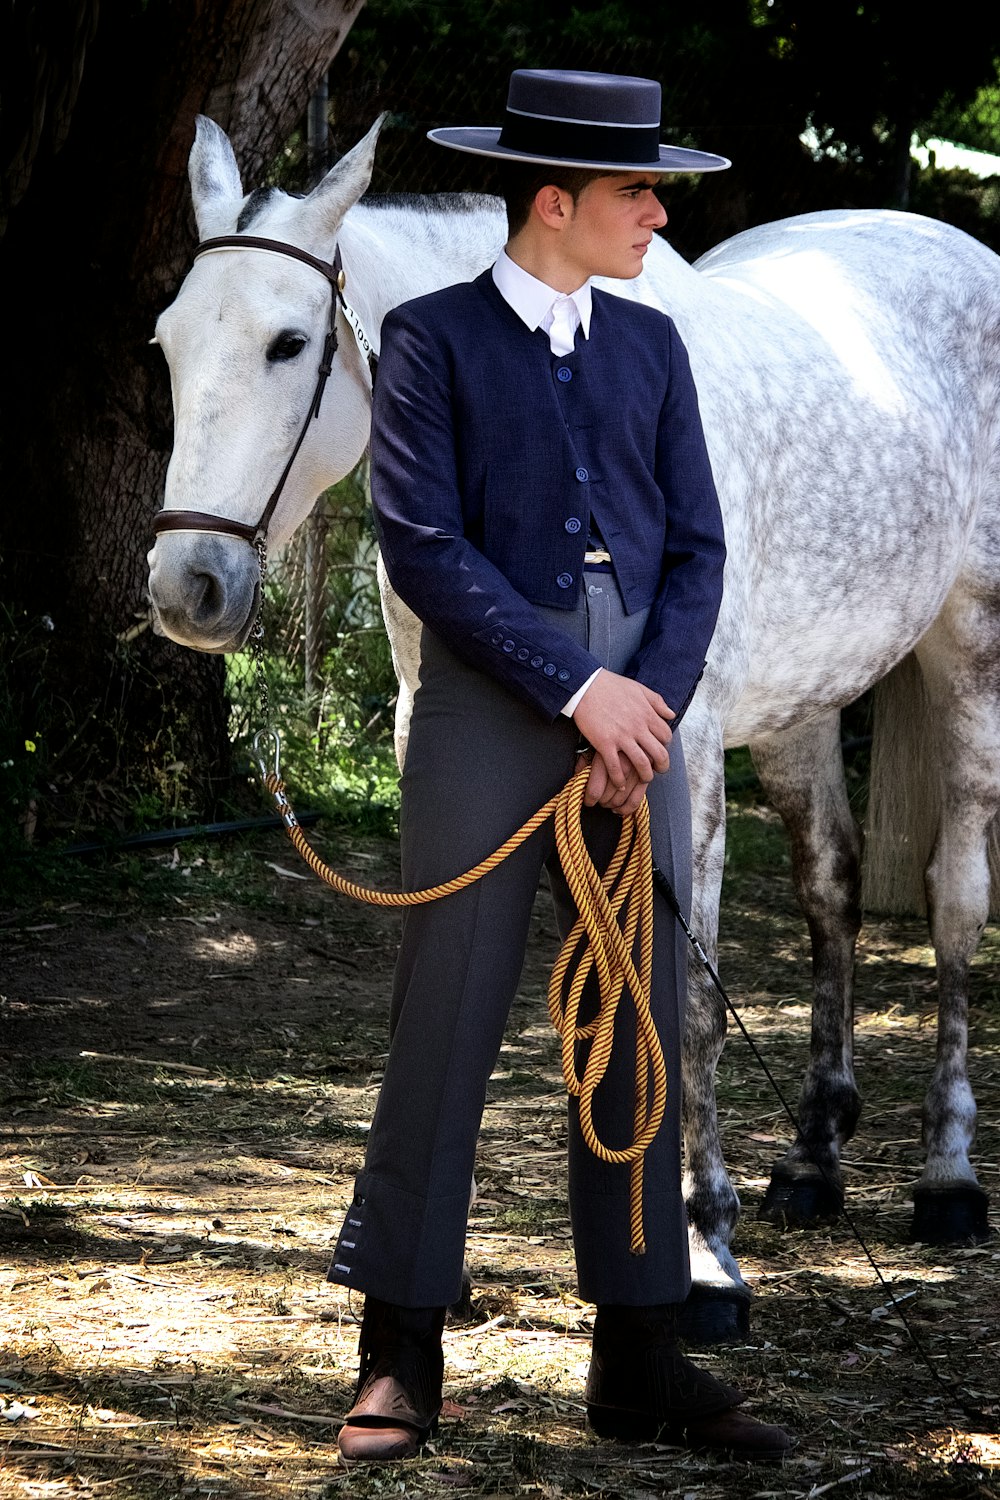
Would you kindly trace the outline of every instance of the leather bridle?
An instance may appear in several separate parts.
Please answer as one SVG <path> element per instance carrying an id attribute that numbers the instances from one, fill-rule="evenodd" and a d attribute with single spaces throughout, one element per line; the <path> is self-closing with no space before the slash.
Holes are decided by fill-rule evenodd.
<path id="1" fill-rule="evenodd" d="M 312 401 L 291 453 L 258 521 L 246 523 L 215 514 L 182 509 L 162 510 L 154 517 L 153 530 L 156 536 L 166 532 L 204 532 L 232 536 L 247 542 L 263 556 L 269 525 L 293 464 L 313 419 L 318 417 L 324 390 L 338 345 L 336 318 L 339 305 L 358 342 L 360 350 L 367 359 L 373 386 L 378 358 L 356 315 L 344 298 L 345 275 L 338 244 L 332 263 L 328 263 L 291 244 L 271 239 L 242 235 L 209 238 L 199 245 L 194 258 L 219 250 L 247 249 L 271 252 L 295 259 L 313 268 L 329 282 L 331 289 L 329 322 Z"/>

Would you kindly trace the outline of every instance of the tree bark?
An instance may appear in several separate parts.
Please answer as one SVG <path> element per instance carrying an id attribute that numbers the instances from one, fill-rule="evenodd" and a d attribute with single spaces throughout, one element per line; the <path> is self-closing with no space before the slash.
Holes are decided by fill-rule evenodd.
<path id="1" fill-rule="evenodd" d="M 0 417 L 0 447 L 8 497 L 0 521 L 0 595 L 16 628 L 50 619 L 45 696 L 50 717 L 46 763 L 51 785 L 61 788 L 63 822 L 96 822 L 109 803 L 121 813 L 135 792 L 186 786 L 191 809 L 206 813 L 226 788 L 230 774 L 222 663 L 134 631 L 143 608 L 151 519 L 161 500 L 171 438 L 169 382 L 160 351 L 147 347 L 156 316 L 176 292 L 197 241 L 185 170 L 197 112 L 208 114 L 230 134 L 248 186 L 257 185 L 302 115 L 363 0 L 195 0 L 66 0 L 24 5 L 8 0 L 2 22 L 11 83 L 5 78 L 2 209 L 10 215 L 1 251 L 7 345 L 16 386 Z M 10 717 L 27 701 L 39 715 L 38 685 L 15 680 Z"/>

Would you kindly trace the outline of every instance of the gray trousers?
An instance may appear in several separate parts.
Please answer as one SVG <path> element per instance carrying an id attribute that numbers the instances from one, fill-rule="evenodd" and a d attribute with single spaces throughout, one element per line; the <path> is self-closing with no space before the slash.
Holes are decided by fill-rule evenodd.
<path id="1" fill-rule="evenodd" d="M 394 982 L 389 1055 L 363 1167 L 334 1254 L 328 1279 L 398 1305 L 447 1306 L 460 1295 L 470 1185 L 485 1096 L 521 973 L 533 904 L 543 866 L 548 869 L 560 932 L 565 935 L 577 915 L 558 862 L 552 820 L 479 883 L 433 904 L 407 910 Z M 580 735 L 568 717 L 548 724 L 488 676 L 466 666 L 427 629 L 422 637 L 421 684 L 416 694 L 401 790 L 401 874 L 407 890 L 429 886 L 462 873 L 493 851 L 568 780 L 574 769 Z M 679 926 L 658 894 L 654 922 L 653 1012 L 668 1068 L 668 1102 L 664 1121 L 646 1157 L 644 1208 L 647 1253 L 637 1257 L 629 1251 L 629 1168 L 599 1162 L 580 1137 L 576 1099 L 569 1099 L 569 1195 L 580 1295 L 591 1302 L 643 1305 L 684 1300 L 690 1287 L 686 1222 L 680 1182 L 680 1054 L 686 987 L 686 950 Z M 588 573 L 577 610 L 544 612 L 612 670 L 623 670 L 640 643 L 645 615 L 625 615 L 612 574 Z M 671 745 L 671 768 L 648 789 L 654 858 L 673 885 L 684 909 L 690 908 L 691 835 L 689 795 L 679 734 Z M 616 1023 L 612 1064 L 595 1097 L 594 1122 L 600 1139 L 616 1148 L 631 1142 L 634 1125 L 634 1010 L 624 996 Z M 617 842 L 621 819 L 602 808 L 585 809 L 586 841 L 599 870 L 605 867 Z"/>

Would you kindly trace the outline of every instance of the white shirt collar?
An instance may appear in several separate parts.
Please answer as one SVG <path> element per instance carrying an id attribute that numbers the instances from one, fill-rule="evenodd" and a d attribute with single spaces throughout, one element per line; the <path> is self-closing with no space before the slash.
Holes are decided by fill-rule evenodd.
<path id="1" fill-rule="evenodd" d="M 492 269 L 493 279 L 500 293 L 529 329 L 533 331 L 541 326 L 547 333 L 551 326 L 553 304 L 562 294 L 526 271 L 502 250 Z M 591 284 L 589 280 L 568 296 L 576 310 L 576 317 L 585 337 L 589 338 L 592 307 Z"/>

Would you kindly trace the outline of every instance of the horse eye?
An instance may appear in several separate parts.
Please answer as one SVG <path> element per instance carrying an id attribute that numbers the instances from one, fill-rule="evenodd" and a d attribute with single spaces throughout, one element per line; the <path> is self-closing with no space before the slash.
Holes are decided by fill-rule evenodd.
<path id="1" fill-rule="evenodd" d="M 280 362 L 294 359 L 300 353 L 307 343 L 306 337 L 302 334 L 290 332 L 283 332 L 275 337 L 267 351 L 267 361 L 272 362 Z"/>

